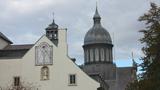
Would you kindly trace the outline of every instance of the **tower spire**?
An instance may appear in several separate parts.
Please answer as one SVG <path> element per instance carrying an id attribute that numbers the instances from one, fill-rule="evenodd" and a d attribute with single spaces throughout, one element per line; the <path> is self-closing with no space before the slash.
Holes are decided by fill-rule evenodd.
<path id="1" fill-rule="evenodd" d="M 133 52 L 132 53 L 132 65 L 136 70 L 137 72 L 137 64 L 134 59 Z"/>

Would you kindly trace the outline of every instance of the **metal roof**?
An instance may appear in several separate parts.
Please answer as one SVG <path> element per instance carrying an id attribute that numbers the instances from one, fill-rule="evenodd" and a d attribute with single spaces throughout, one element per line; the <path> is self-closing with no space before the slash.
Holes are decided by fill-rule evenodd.
<path id="1" fill-rule="evenodd" d="M 0 32 L 0 38 L 4 39 L 6 41 L 11 44 L 13 44 L 13 42 L 8 39 L 4 34 Z"/>
<path id="2" fill-rule="evenodd" d="M 26 44 L 24 45 L 10 45 L 5 48 L 1 50 L 0 51 L 0 59 L 9 59 L 22 58 L 31 47 L 32 49 L 33 44 Z"/>
<path id="3" fill-rule="evenodd" d="M 53 18 L 53 22 L 45 29 L 48 30 L 58 30 L 58 26 L 55 22 Z"/>

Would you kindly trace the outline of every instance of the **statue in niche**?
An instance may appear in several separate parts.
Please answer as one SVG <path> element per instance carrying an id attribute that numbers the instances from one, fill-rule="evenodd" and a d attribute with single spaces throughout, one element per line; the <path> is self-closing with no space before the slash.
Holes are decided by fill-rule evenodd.
<path id="1" fill-rule="evenodd" d="M 49 68 L 47 66 L 43 66 L 41 69 L 41 80 L 48 80 L 49 78 Z"/>

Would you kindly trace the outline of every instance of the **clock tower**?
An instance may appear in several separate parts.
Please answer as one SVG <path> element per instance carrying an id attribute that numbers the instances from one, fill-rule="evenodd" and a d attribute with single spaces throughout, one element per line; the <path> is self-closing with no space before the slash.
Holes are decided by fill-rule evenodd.
<path id="1" fill-rule="evenodd" d="M 58 43 L 58 26 L 55 22 L 53 18 L 53 22 L 46 28 L 46 35 L 57 47 Z"/>

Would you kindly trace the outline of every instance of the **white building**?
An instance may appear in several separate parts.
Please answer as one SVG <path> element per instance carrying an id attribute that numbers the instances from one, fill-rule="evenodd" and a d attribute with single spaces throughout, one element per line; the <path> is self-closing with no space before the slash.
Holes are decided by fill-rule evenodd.
<path id="1" fill-rule="evenodd" d="M 100 84 L 96 81 L 91 78 L 80 69 L 68 55 L 66 36 L 67 30 L 65 29 L 58 29 L 58 25 L 55 24 L 53 19 L 53 23 L 49 25 L 46 29 L 46 35 L 44 35 L 33 45 L 14 45 L 6 36 L 1 33 L 0 34 L 0 90 L 98 90 L 96 89 L 100 87 Z"/>

